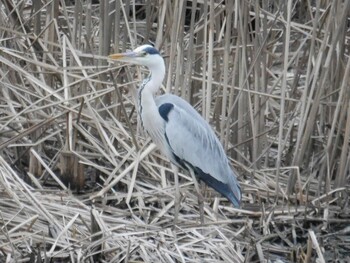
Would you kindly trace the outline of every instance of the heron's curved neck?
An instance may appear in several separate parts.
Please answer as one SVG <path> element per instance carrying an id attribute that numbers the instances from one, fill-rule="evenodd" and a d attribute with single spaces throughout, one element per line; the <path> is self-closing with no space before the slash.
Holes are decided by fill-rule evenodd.
<path id="1" fill-rule="evenodd" d="M 154 95 L 159 89 L 161 85 L 165 75 L 165 67 L 163 59 L 162 59 L 161 63 L 155 64 L 157 65 L 153 67 L 149 67 L 150 73 L 149 78 L 145 79 L 140 88 L 138 94 L 139 113 L 141 118 L 142 126 L 147 130 L 151 128 L 154 123 L 152 122 L 157 122 L 158 112 L 156 104 L 154 99 Z"/>
<path id="2" fill-rule="evenodd" d="M 165 75 L 165 68 L 164 61 L 160 61 L 162 62 L 156 65 L 157 66 L 149 67 L 150 73 L 147 83 L 145 83 L 144 90 L 144 92 L 149 92 L 153 95 L 158 91 L 161 85 Z"/>
<path id="3" fill-rule="evenodd" d="M 163 59 L 161 61 L 154 66 L 149 66 L 150 74 L 147 79 L 144 80 L 139 90 L 139 103 L 141 108 L 145 106 L 148 107 L 155 105 L 154 99 L 154 95 L 159 89 L 161 85 L 165 75 L 165 67 Z"/>

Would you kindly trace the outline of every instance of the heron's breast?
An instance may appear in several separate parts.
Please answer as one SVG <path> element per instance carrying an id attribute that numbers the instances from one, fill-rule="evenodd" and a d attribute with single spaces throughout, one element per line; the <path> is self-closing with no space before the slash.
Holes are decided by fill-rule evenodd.
<path id="1" fill-rule="evenodd" d="M 145 109 L 140 113 L 143 130 L 144 129 L 145 130 L 157 146 L 161 148 L 162 149 L 164 148 L 165 138 L 165 128 L 163 119 L 160 116 L 158 112 L 150 111 L 146 109 Z"/>

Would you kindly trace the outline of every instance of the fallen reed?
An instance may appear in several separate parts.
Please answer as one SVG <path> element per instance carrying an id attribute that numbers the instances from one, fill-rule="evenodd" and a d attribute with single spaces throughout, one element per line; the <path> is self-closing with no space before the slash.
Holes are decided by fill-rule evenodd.
<path id="1" fill-rule="evenodd" d="M 26 1 L 2 0 L 0 4 L 0 226 L 0 262 L 182 262 L 324 262 L 349 260 L 349 139 L 350 135 L 349 50 L 349 1 L 222 1 L 218 0 L 166 1 Z M 134 97 L 139 81 L 147 74 L 147 70 L 107 61 L 108 54 L 133 48 L 144 43 L 153 43 L 165 57 L 167 72 L 162 91 L 174 93 L 188 100 L 211 124 L 224 146 L 232 164 L 238 170 L 243 192 L 242 208 L 236 209 L 210 189 L 202 187 L 205 198 L 205 225 L 200 225 L 197 198 L 190 175 L 181 173 L 181 207 L 178 226 L 174 226 L 174 187 L 169 163 L 138 126 Z"/>

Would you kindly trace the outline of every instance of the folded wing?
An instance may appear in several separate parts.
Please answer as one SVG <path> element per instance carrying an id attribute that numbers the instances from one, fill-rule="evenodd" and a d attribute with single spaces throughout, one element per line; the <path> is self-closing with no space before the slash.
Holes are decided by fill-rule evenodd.
<path id="1" fill-rule="evenodd" d="M 160 114 L 164 120 L 165 130 L 165 138 L 168 144 L 170 152 L 168 154 L 172 162 L 184 168 L 191 167 L 200 180 L 204 181 L 208 185 L 229 199 L 234 206 L 238 207 L 241 199 L 241 191 L 234 172 L 229 165 L 226 155 L 221 144 L 210 126 L 191 105 L 184 100 L 176 96 L 169 94 L 157 97 L 156 102 Z"/>

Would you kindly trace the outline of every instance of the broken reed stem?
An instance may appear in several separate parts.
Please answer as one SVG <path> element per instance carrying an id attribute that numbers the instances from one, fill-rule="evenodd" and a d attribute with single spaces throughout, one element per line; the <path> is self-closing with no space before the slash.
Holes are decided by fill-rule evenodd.
<path id="1" fill-rule="evenodd" d="M 0 128 L 1 135 L 0 190 L 1 223 L 4 235 L 0 236 L 0 260 L 21 260 L 23 256 L 54 260 L 90 260 L 101 256 L 107 261 L 185 261 L 200 258 L 207 261 L 241 262 L 254 260 L 341 261 L 346 257 L 347 211 L 346 206 L 349 184 L 345 174 L 348 169 L 349 111 L 347 92 L 349 70 L 348 1 L 289 1 L 281 7 L 257 1 L 164 1 L 160 4 L 150 0 L 143 3 L 123 1 L 96 4 L 91 0 L 70 5 L 67 1 L 15 5 L 10 1 L 3 2 L 2 11 L 7 16 L 0 16 L 0 51 L 1 105 Z M 208 188 L 203 192 L 205 224 L 198 226 L 199 208 L 191 176 L 179 170 L 178 194 L 170 175 L 169 162 L 143 134 L 138 134 L 134 100 L 129 94 L 121 94 L 119 87 L 138 87 L 139 81 L 133 77 L 148 74 L 145 69 L 132 67 L 127 68 L 128 78 L 121 78 L 118 73 L 112 74 L 106 55 L 113 52 L 123 51 L 148 42 L 154 43 L 165 57 L 167 74 L 162 90 L 183 96 L 209 121 L 227 150 L 230 162 L 237 169 L 243 192 L 242 208 L 232 208 L 224 198 Z M 85 182 L 79 194 L 70 192 L 63 183 L 57 158 L 66 142 L 71 146 L 66 166 L 83 175 Z M 177 227 L 173 228 L 175 194 L 180 196 Z M 27 169 L 34 159 L 43 169 Z M 344 247 L 336 245 L 339 240 L 344 240 Z M 325 228 L 332 234 L 321 235 Z M 32 244 L 30 250 L 23 243 Z M 255 240 L 253 246 L 246 240 Z M 118 72 L 119 64 L 112 72 Z"/>

